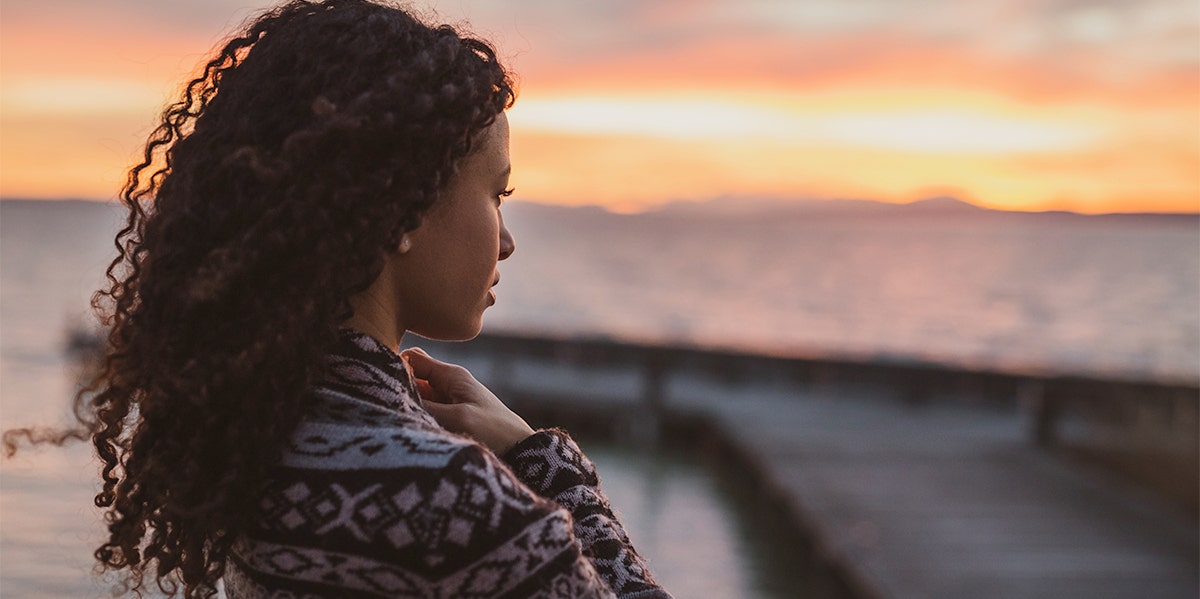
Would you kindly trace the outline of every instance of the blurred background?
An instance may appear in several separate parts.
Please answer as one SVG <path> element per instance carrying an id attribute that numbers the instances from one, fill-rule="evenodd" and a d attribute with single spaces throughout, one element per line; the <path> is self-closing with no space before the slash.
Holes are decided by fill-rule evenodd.
<path id="1" fill-rule="evenodd" d="M 615 504 L 665 585 L 679 597 L 977 596 L 985 582 L 1000 596 L 1099 596 L 1093 582 L 1115 597 L 1195 596 L 1195 421 L 1200 355 L 1200 6 L 1190 0 L 810 0 L 522 1 L 459 0 L 415 5 L 429 20 L 459 24 L 494 43 L 520 78 L 520 97 L 511 112 L 514 198 L 503 208 L 519 251 L 507 262 L 481 345 L 444 348 L 551 420 L 610 415 L 589 445 Z M 219 40 L 268 1 L 3 0 L 0 17 L 0 427 L 66 423 L 77 366 L 64 350 L 71 330 L 91 327 L 87 299 L 100 283 L 121 212 L 111 203 L 161 109 Z M 0 590 L 7 596 L 86 596 L 107 588 L 88 574 L 101 525 L 90 506 L 95 470 L 85 445 L 34 449 L 0 462 Z M 1021 485 L 951 475 L 964 465 L 1036 487 L 1009 502 L 1001 491 L 955 496 L 939 488 L 1012 489 Z M 611 414 L 647 415 L 665 428 L 721 440 L 715 445 L 672 442 Z M 905 453 L 947 460 L 911 476 L 871 478 L 867 464 L 906 473 Z M 1022 521 L 1057 538 L 1012 535 Z M 495 366 L 497 342 L 520 364 Z M 945 564 L 965 554 L 976 556 L 977 568 Z M 897 511 L 902 498 L 938 509 Z M 715 379 L 707 359 L 728 365 Z M 561 403 L 548 412 L 541 395 Z"/>

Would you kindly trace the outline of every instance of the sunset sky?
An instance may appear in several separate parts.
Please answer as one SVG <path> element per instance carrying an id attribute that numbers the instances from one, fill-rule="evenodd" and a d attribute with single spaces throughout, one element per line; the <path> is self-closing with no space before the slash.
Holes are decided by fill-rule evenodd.
<path id="1" fill-rule="evenodd" d="M 1193 0 L 664 0 L 458 0 L 417 4 L 435 20 L 461 24 L 494 42 L 520 77 L 520 99 L 511 114 L 515 184 L 519 198 L 566 204 L 598 204 L 627 212 L 671 200 L 739 196 L 759 198 L 866 198 L 897 202 L 947 194 L 995 208 L 1093 212 L 1200 211 L 1200 4 Z M 243 0 L 2 0 L 0 21 L 0 197 L 112 198 L 162 107 L 208 51 L 249 14 L 272 3 Z"/>

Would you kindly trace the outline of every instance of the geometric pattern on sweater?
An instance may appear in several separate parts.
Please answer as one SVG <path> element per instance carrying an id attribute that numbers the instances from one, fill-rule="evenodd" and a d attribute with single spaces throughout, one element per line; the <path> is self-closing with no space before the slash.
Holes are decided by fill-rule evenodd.
<path id="1" fill-rule="evenodd" d="M 383 408 L 396 415 L 405 416 L 436 426 L 436 421 L 420 406 L 419 397 L 411 370 L 394 352 L 371 337 L 349 328 L 344 328 L 340 331 L 340 341 L 336 351 L 324 357 L 325 375 L 319 386 L 320 390 L 353 398 L 362 398 Z"/>
<path id="2" fill-rule="evenodd" d="M 504 466 L 494 459 L 487 459 L 483 449 L 477 446 L 466 446 L 447 467 L 455 476 L 430 476 L 431 469 L 392 470 L 393 481 L 380 481 L 374 476 L 340 477 L 333 473 L 311 478 L 281 476 L 260 495 L 259 510 L 265 531 L 287 535 L 315 535 L 337 541 L 344 536 L 347 544 L 380 542 L 390 549 L 402 549 L 414 543 L 420 543 L 424 561 L 434 567 L 444 559 L 443 550 L 451 545 L 471 546 L 474 533 L 493 534 L 502 529 L 508 520 L 523 517 L 546 502 L 532 494 L 513 477 L 500 471 Z M 296 480 L 288 485 L 280 484 L 286 480 Z"/>
<path id="3" fill-rule="evenodd" d="M 304 399 L 305 405 L 304 410 L 306 419 L 313 422 L 325 422 L 350 425 L 370 426 L 381 418 L 395 418 L 418 422 L 437 427 L 435 422 L 430 418 L 426 418 L 427 414 L 408 411 L 403 412 L 382 406 L 378 402 L 349 394 L 342 390 L 338 390 L 327 387 L 317 387 L 309 391 Z"/>
<path id="4" fill-rule="evenodd" d="M 305 413 L 282 452 L 282 459 L 260 489 L 252 524 L 235 543 L 226 566 L 225 589 L 229 599 L 257 598 L 302 599 L 355 596 L 378 597 L 670 597 L 652 580 L 598 487 L 594 468 L 565 432 L 541 431 L 515 446 L 508 464 L 474 441 L 441 429 L 419 403 L 410 373 L 397 355 L 365 335 L 349 332 L 327 361 L 329 375 L 306 394 Z M 573 507 L 564 507 L 546 489 L 561 494 Z M 532 475 L 521 477 L 509 463 Z"/>
<path id="5" fill-rule="evenodd" d="M 600 484 L 594 467 L 574 441 L 562 430 L 554 430 L 555 434 L 534 435 L 517 444 L 504 455 L 505 461 L 511 465 L 519 478 L 541 495 L 551 497 L 568 489 L 581 485 L 596 487 Z"/>
<path id="6" fill-rule="evenodd" d="M 392 427 L 368 426 L 338 423 L 304 421 L 299 424 L 289 439 L 281 464 L 286 467 L 329 470 L 374 468 L 381 469 L 409 466 L 436 468 L 444 467 L 455 453 L 475 443 L 462 437 L 449 435 L 445 431 L 428 426 L 410 424 L 399 418 L 385 415 L 377 420 L 392 423 Z"/>
<path id="7" fill-rule="evenodd" d="M 586 560 L 578 559 L 570 562 L 568 566 L 557 572 L 535 587 L 528 586 L 511 588 L 507 593 L 498 596 L 516 599 L 609 599 L 616 597 L 609 587 L 588 564 Z M 328 599 L 329 595 L 319 592 L 309 592 L 261 583 L 255 578 L 262 574 L 248 575 L 249 567 L 235 560 L 227 570 L 223 580 L 227 597 L 233 598 L 274 599 Z M 413 595 L 391 594 L 387 597 L 458 597 L 456 594 L 437 594 L 443 589 L 427 588 Z M 371 592 L 361 591 L 353 592 L 353 596 L 373 596 Z M 352 595 L 339 589 L 339 594 L 331 596 L 344 597 Z M 479 596 L 497 596 L 485 592 Z"/>
<path id="8" fill-rule="evenodd" d="M 570 531 L 569 515 L 563 510 L 558 510 L 532 522 L 516 535 L 474 563 L 455 569 L 452 574 L 435 580 L 431 580 L 390 560 L 378 560 L 316 548 L 242 539 L 237 549 L 238 558 L 250 570 L 269 576 L 321 581 L 335 586 L 341 590 L 387 597 L 490 597 L 509 592 L 536 573 L 543 566 L 573 546 Z"/>
<path id="9" fill-rule="evenodd" d="M 574 520 L 573 531 L 583 553 L 590 558 L 601 577 L 622 597 L 659 597 L 668 596 L 654 580 L 644 559 L 635 551 L 627 534 L 600 488 L 598 476 L 593 465 L 571 438 L 561 431 L 552 430 L 538 433 L 523 441 L 505 454 L 504 458 L 522 480 L 536 492 L 551 499 L 572 513 Z"/>
<path id="10" fill-rule="evenodd" d="M 449 597 L 542 596 L 546 597 L 615 596 L 575 541 L 573 517 L 567 510 L 530 492 L 505 465 L 480 446 L 468 445 L 454 455 L 445 469 L 415 468 L 386 470 L 388 480 L 380 480 L 379 470 L 306 472 L 281 467 L 260 496 L 254 527 L 233 547 L 227 593 L 230 598 L 273 596 L 274 590 L 325 597 L 356 595 L 382 597 Z"/>

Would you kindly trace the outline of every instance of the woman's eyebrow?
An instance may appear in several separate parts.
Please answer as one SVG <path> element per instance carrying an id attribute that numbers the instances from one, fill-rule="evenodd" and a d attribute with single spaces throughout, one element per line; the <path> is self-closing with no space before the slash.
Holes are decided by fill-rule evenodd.
<path id="1" fill-rule="evenodd" d="M 510 162 L 497 176 L 498 179 L 507 177 L 511 175 L 512 167 Z"/>

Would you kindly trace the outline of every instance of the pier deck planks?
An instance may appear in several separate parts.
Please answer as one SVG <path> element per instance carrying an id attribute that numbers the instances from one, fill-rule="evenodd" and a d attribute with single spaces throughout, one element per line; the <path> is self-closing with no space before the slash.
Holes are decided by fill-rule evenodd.
<path id="1" fill-rule="evenodd" d="M 728 436 L 763 467 L 774 486 L 789 497 L 795 512 L 817 534 L 820 548 L 857 580 L 857 586 L 877 596 L 896 599 L 1003 598 L 1092 599 L 1195 598 L 1200 587 L 1196 527 L 1153 500 L 1032 447 L 1023 418 L 992 406 L 913 405 L 843 394 L 754 393 L 743 387 L 721 390 L 709 384 L 674 386 L 671 407 L 709 413 Z"/>

